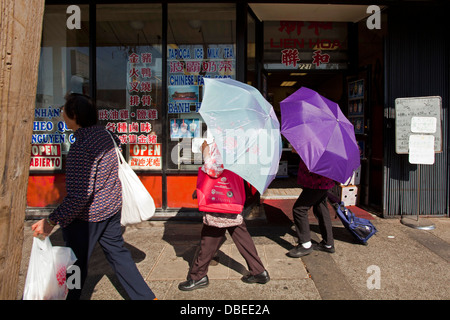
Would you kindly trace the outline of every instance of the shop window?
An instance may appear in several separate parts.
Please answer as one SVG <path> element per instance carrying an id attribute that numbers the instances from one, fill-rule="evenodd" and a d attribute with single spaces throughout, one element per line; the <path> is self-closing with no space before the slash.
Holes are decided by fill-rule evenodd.
<path id="1" fill-rule="evenodd" d="M 196 171 L 202 163 L 202 157 L 198 147 L 202 137 L 207 137 L 207 127 L 199 113 L 202 100 L 204 78 L 235 78 L 236 58 L 236 15 L 235 4 L 206 3 L 202 4 L 168 4 L 168 10 L 167 87 L 167 104 L 169 138 L 167 168 L 171 169 Z"/>
<path id="2" fill-rule="evenodd" d="M 247 17 L 247 80 L 246 78 L 247 84 L 257 87 L 259 84 L 257 80 L 257 76 L 256 49 L 256 24 L 255 20 L 251 14 L 248 14 Z"/>
<path id="3" fill-rule="evenodd" d="M 57 172 L 64 169 L 64 161 L 73 139 L 73 132 L 67 130 L 60 111 L 61 106 L 65 103 L 65 95 L 72 92 L 89 94 L 89 7 L 85 5 L 79 5 L 79 28 L 71 28 L 66 24 L 70 15 L 66 13 L 68 5 L 46 5 L 44 14 L 42 40 L 35 108 L 35 116 L 33 128 L 30 168 L 30 173 L 45 172 Z"/>
<path id="4" fill-rule="evenodd" d="M 162 167 L 162 147 L 163 137 L 161 116 L 162 88 L 162 9 L 160 4 L 120 4 L 118 5 L 97 5 L 96 43 L 97 67 L 97 103 L 99 111 L 99 121 L 109 130 L 116 134 L 125 146 L 125 154 L 131 167 L 137 171 L 160 171 Z"/>

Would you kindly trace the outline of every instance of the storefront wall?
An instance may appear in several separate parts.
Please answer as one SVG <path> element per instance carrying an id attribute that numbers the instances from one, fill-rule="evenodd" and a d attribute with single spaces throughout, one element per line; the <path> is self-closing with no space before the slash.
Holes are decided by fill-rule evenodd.
<path id="1" fill-rule="evenodd" d="M 35 124 L 27 201 L 29 215 L 43 215 L 60 203 L 65 195 L 65 158 L 73 140 L 73 133 L 66 129 L 59 112 L 67 92 L 87 93 L 96 99 L 99 111 L 99 123 L 118 135 L 125 145 L 124 154 L 155 200 L 158 216 L 197 215 L 197 202 L 191 196 L 195 189 L 197 169 L 203 162 L 195 147 L 196 142 L 206 135 L 206 126 L 198 112 L 201 102 L 203 77 L 227 77 L 247 82 L 267 94 L 267 65 L 273 62 L 264 45 L 268 41 L 261 24 L 244 2 L 214 3 L 150 3 L 124 4 L 117 1 L 113 4 L 96 4 L 91 0 L 89 4 L 78 5 L 80 18 L 77 26 L 77 11 L 70 11 L 67 4 L 47 4 L 45 12 L 35 118 Z M 320 69 L 335 68 L 341 94 L 348 94 L 349 83 L 358 84 L 358 79 L 367 79 L 367 110 L 360 135 L 370 161 L 364 159 L 364 204 L 382 205 L 385 216 L 402 214 L 389 201 L 398 190 L 391 184 L 399 170 L 391 162 L 392 135 L 384 134 L 383 150 L 378 139 L 389 126 L 386 116 L 386 107 L 397 94 L 390 89 L 395 80 L 384 81 L 384 76 L 396 68 L 385 64 L 385 55 L 396 50 L 394 38 L 387 36 L 387 30 L 369 32 L 376 45 L 368 49 L 364 43 L 368 38 L 365 22 L 357 24 L 336 23 L 332 31 L 322 23 L 317 23 L 315 28 L 304 29 L 303 35 L 316 31 L 329 38 L 323 44 L 317 43 L 307 55 L 320 48 L 325 49 L 320 53 L 333 55 L 333 65 L 319 65 Z M 449 162 L 445 156 L 438 160 L 444 194 L 448 195 L 448 171 L 444 165 Z M 287 26 L 281 21 L 269 21 L 265 29 L 280 33 L 287 32 Z M 439 207 L 436 212 L 448 215 L 448 200 L 437 200 Z M 426 92 L 446 97 L 445 92 L 432 90 Z M 404 182 L 400 189 L 410 188 L 415 183 Z M 318 68 L 311 61 L 302 68 Z M 291 46 L 296 40 L 287 40 L 281 44 Z M 276 56 L 277 64 L 288 62 Z M 391 47 L 385 45 L 385 39 L 391 40 Z M 448 85 L 448 74 L 441 79 Z M 425 56 L 418 59 L 419 63 L 429 58 Z M 342 103 L 349 106 L 348 96 Z M 342 110 L 348 115 L 350 107 Z M 447 115 L 444 110 L 444 129 Z M 281 42 L 271 44 L 276 48 Z"/>
<path id="2" fill-rule="evenodd" d="M 28 213 L 34 215 L 46 214 L 47 209 L 57 206 L 66 195 L 65 182 L 65 157 L 73 140 L 73 133 L 68 131 L 61 115 L 60 108 L 64 103 L 64 97 L 67 92 L 72 90 L 80 93 L 89 91 L 90 68 L 89 61 L 90 52 L 89 33 L 90 28 L 89 5 L 78 5 L 79 17 L 76 28 L 69 30 L 66 11 L 68 10 L 68 5 L 47 5 L 44 14 L 40 64 L 39 63 L 38 82 L 35 110 L 34 130 L 32 138 L 32 149 L 27 197 Z"/>
<path id="3" fill-rule="evenodd" d="M 61 202 L 65 195 L 65 159 L 73 139 L 73 132 L 66 130 L 59 108 L 64 104 L 64 96 L 71 92 L 87 94 L 95 98 L 97 103 L 99 123 L 118 136 L 123 144 L 125 156 L 151 194 L 160 215 L 173 215 L 180 211 L 197 211 L 197 201 L 191 197 L 195 188 L 197 168 L 202 165 L 202 157 L 195 146 L 206 134 L 206 125 L 198 112 L 201 103 L 204 78 L 227 78 L 236 79 L 237 70 L 236 3 L 186 4 L 170 4 L 154 3 L 122 4 L 110 4 L 82 5 L 71 7 L 63 4 L 47 5 L 45 13 L 33 138 L 33 150 L 27 202 L 29 213 L 39 215 L 51 210 Z M 241 56 L 245 57 L 246 48 L 242 48 Z M 240 66 L 240 73 L 247 68 Z M 244 15 L 241 24 L 247 22 Z"/>
<path id="4" fill-rule="evenodd" d="M 384 136 L 383 146 L 384 150 L 383 216 L 390 217 L 400 215 L 418 215 L 449 216 L 449 129 L 449 82 L 450 76 L 449 55 L 450 45 L 448 33 L 446 26 L 446 11 L 438 6 L 428 6 L 424 7 L 412 6 L 407 8 L 402 7 L 392 8 L 389 12 L 389 31 L 386 43 L 386 74 L 385 87 L 384 120 L 383 124 Z M 430 116 L 432 108 L 426 107 L 421 110 L 413 110 L 415 116 L 440 118 L 440 132 L 434 133 L 440 140 L 435 149 L 433 164 L 411 164 L 407 153 L 398 153 L 396 148 L 397 140 L 395 129 L 397 124 L 395 108 L 396 99 L 407 97 L 440 97 L 442 103 L 440 113 Z"/>

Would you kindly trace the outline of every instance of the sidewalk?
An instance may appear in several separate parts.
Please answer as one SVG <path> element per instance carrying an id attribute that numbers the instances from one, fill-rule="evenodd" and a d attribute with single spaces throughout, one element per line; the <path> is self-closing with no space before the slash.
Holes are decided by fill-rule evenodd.
<path id="1" fill-rule="evenodd" d="M 262 259 L 271 277 L 271 281 L 264 285 L 243 283 L 240 279 L 246 272 L 246 265 L 229 235 L 220 250 L 218 263 L 209 267 L 210 286 L 206 288 L 189 292 L 178 291 L 178 283 L 185 280 L 188 269 L 198 247 L 200 237 L 201 221 L 149 221 L 125 229 L 124 238 L 140 271 L 159 300 L 317 300 L 340 299 L 374 300 L 385 299 L 405 300 L 410 299 L 450 300 L 450 275 L 449 271 L 450 251 L 450 218 L 421 218 L 436 225 L 436 229 L 428 231 L 413 229 L 401 224 L 399 219 L 384 219 L 373 216 L 373 223 L 379 232 L 369 240 L 369 246 L 357 245 L 332 211 L 336 252 L 332 254 L 318 251 L 299 259 L 293 259 L 286 256 L 286 252 L 296 244 L 295 232 L 288 218 L 247 220 L 247 225 Z M 87 300 L 122 300 L 127 298 L 105 258 L 101 249 L 97 247 L 91 259 L 89 275 L 81 298 Z M 20 274 L 19 290 L 17 298 L 21 300 L 32 242 L 31 224 L 35 221 L 25 221 L 23 259 Z M 50 238 L 54 245 L 63 245 L 61 231 L 56 228 Z M 321 241 L 316 220 L 311 217 L 313 241 Z M 373 270 L 379 270 L 380 288 L 367 288 L 375 283 L 368 278 L 374 275 Z"/>

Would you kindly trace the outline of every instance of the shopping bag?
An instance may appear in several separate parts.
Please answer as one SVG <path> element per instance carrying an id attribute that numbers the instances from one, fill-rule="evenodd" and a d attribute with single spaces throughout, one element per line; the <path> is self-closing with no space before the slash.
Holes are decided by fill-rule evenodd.
<path id="1" fill-rule="evenodd" d="M 212 178 L 199 168 L 198 173 L 196 190 L 199 209 L 199 211 L 235 214 L 241 213 L 243 209 L 246 197 L 245 196 L 244 182 L 242 178 L 229 170 L 224 170 L 222 174 L 217 178 Z"/>
<path id="2" fill-rule="evenodd" d="M 34 236 L 27 274 L 24 290 L 23 299 L 26 300 L 65 300 L 68 293 L 68 288 L 66 282 L 66 277 L 67 269 L 77 260 L 71 248 L 67 247 L 52 246 L 48 236 L 43 241 Z"/>
<path id="3" fill-rule="evenodd" d="M 113 140 L 118 159 L 119 169 L 118 175 L 122 185 L 122 201 L 121 224 L 124 226 L 136 224 L 149 219 L 154 215 L 156 208 L 152 197 L 133 170 L 125 160 L 114 139 Z"/>

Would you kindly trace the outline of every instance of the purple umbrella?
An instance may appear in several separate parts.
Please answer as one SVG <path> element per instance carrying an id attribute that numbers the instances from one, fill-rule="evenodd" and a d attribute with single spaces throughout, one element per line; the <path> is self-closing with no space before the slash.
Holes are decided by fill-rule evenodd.
<path id="1" fill-rule="evenodd" d="M 354 127 L 342 113 L 338 104 L 331 101 L 308 88 L 302 87 L 280 103 L 281 111 L 281 132 L 287 139 L 303 160 L 309 171 L 332 179 L 339 182 L 344 183 L 352 176 L 354 170 L 360 166 L 360 154 L 354 131 Z"/>

